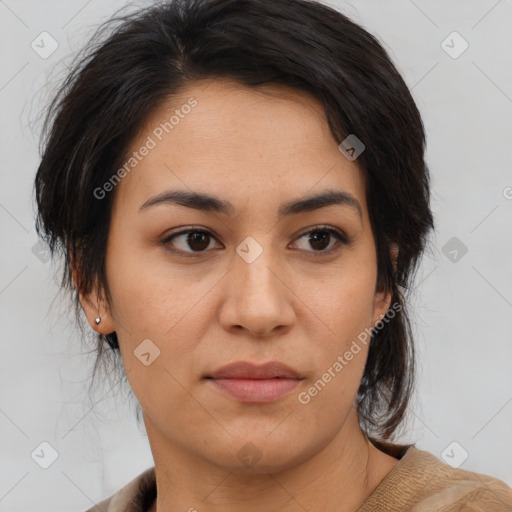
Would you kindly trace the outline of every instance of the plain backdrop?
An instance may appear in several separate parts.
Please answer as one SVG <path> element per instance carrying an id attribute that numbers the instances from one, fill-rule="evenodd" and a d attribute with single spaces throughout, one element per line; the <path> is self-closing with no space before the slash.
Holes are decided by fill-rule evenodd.
<path id="1" fill-rule="evenodd" d="M 404 440 L 466 469 L 495 476 L 512 486 L 512 333 L 512 167 L 512 2 L 491 0 L 367 0 L 344 2 L 328 1 L 378 37 L 409 85 L 423 117 L 428 137 L 427 158 L 432 177 L 432 205 L 437 225 L 432 254 L 427 254 L 418 273 L 412 305 L 419 367 L 418 387 Z M 0 283 L 1 344 L 0 373 L 0 510 L 4 512 L 82 511 L 116 491 L 153 463 L 145 432 L 137 427 L 133 409 L 118 390 L 100 389 L 92 407 L 85 406 L 93 359 L 84 353 L 84 345 L 64 299 L 57 296 L 56 267 L 39 246 L 34 226 L 33 181 L 38 164 L 39 117 L 71 58 L 99 23 L 111 16 L 124 2 L 99 0 L 0 0 L 0 238 L 1 250 Z"/>

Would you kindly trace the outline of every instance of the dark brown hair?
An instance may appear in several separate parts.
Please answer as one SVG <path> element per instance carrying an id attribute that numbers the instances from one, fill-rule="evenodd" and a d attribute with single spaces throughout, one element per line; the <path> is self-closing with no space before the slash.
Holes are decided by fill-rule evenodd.
<path id="1" fill-rule="evenodd" d="M 148 8 L 116 17 L 103 24 L 78 57 L 50 106 L 43 126 L 42 159 L 34 182 L 38 212 L 36 230 L 48 242 L 52 255 L 59 249 L 65 260 L 61 286 L 72 291 L 78 317 L 81 312 L 77 291 L 86 295 L 95 289 L 110 300 L 105 271 L 105 256 L 114 191 L 99 201 L 93 193 L 121 167 L 130 145 L 145 121 L 161 104 L 199 78 L 226 77 L 250 88 L 269 83 L 283 84 L 309 93 L 323 103 L 331 134 L 339 145 L 349 134 L 355 134 L 367 147 L 357 160 L 365 180 L 368 209 L 377 250 L 378 272 L 377 289 L 392 291 L 392 303 L 402 306 L 393 319 L 372 335 L 367 363 L 356 399 L 362 430 L 378 439 L 390 439 L 404 417 L 414 384 L 414 354 L 412 334 L 405 298 L 434 222 L 429 205 L 429 172 L 424 160 L 425 136 L 420 114 L 406 84 L 378 40 L 338 11 L 312 0 L 178 0 L 157 3 Z M 120 353 L 116 333 L 98 337 L 96 367 L 111 348 L 118 357 Z M 400 247 L 395 271 L 389 251 L 391 241 Z M 77 268 L 77 283 L 73 283 L 71 267 Z"/>

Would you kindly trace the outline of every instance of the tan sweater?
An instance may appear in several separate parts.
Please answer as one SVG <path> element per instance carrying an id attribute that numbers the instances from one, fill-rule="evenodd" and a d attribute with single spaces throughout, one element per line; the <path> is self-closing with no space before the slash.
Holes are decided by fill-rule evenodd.
<path id="1" fill-rule="evenodd" d="M 407 446 L 395 445 L 394 450 L 399 461 L 371 494 L 357 512 L 512 512 L 512 489 L 498 479 L 485 475 L 451 467 L 429 453 L 418 449 L 413 445 Z M 86 512 L 147 512 L 154 501 L 157 493 L 154 468 L 149 468 L 130 482 L 114 495 L 91 508 Z M 387 452 L 394 452 L 391 447 Z"/>

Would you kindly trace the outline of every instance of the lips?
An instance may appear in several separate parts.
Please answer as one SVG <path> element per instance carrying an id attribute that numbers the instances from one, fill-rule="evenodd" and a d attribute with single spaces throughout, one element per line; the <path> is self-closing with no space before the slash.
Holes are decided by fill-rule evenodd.
<path id="1" fill-rule="evenodd" d="M 297 371 L 282 363 L 275 361 L 266 363 L 262 365 L 255 365 L 251 363 L 242 361 L 229 364 L 215 371 L 210 375 L 205 376 L 209 379 L 272 379 L 276 378 L 299 379 L 303 378 Z"/>
<path id="2" fill-rule="evenodd" d="M 274 361 L 261 365 L 256 365 L 246 362 L 236 362 L 220 368 L 205 378 L 212 388 L 225 396 L 235 400 L 240 403 L 253 404 L 262 404 L 276 401 L 290 395 L 301 383 L 303 379 L 297 371 L 282 363 Z"/>

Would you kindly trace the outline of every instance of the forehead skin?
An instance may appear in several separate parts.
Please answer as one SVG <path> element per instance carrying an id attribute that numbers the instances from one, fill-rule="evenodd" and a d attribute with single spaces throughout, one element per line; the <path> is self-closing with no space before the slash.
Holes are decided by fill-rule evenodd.
<path id="1" fill-rule="evenodd" d="M 260 220 L 265 211 L 269 229 L 275 225 L 278 205 L 286 198 L 295 199 L 332 187 L 344 190 L 358 198 L 363 214 L 363 227 L 370 229 L 363 177 L 357 165 L 343 156 L 330 132 L 321 103 L 305 92 L 277 84 L 249 88 L 225 79 L 208 79 L 193 83 L 180 94 L 171 98 L 149 118 L 132 144 L 128 157 L 147 143 L 149 136 L 156 146 L 122 179 L 115 189 L 114 214 L 120 203 L 133 214 L 148 197 L 166 189 L 177 188 L 213 193 L 237 204 L 236 218 L 241 222 L 250 223 L 256 207 Z M 162 128 L 162 123 L 168 122 L 171 116 L 184 105 L 188 105 L 191 97 L 198 103 L 187 113 L 173 119 L 180 121 L 167 134 Z M 347 215 L 354 218 L 353 213 L 346 209 Z"/>

